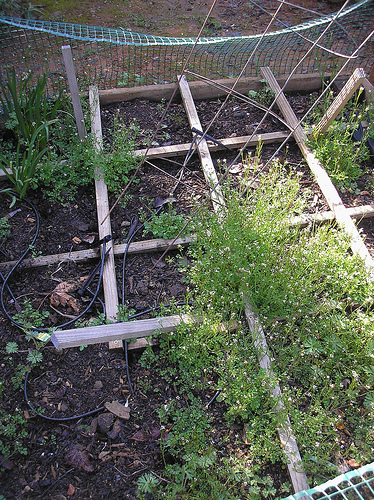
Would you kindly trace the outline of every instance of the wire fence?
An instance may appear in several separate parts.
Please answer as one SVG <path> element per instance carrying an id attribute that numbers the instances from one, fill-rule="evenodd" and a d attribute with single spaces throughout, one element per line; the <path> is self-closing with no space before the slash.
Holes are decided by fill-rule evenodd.
<path id="1" fill-rule="evenodd" d="M 256 50 L 251 62 L 246 68 L 243 76 L 258 76 L 260 66 L 269 66 L 276 76 L 289 74 L 316 40 L 323 34 L 318 47 L 309 54 L 298 68 L 297 73 L 333 72 L 345 62 L 343 55 L 351 55 L 370 33 L 374 25 L 374 0 L 363 0 L 336 15 L 332 14 L 313 21 L 264 35 L 229 37 L 200 38 L 197 42 L 195 38 L 181 38 L 146 35 L 120 29 L 113 29 L 65 23 L 13 18 L 0 15 L 0 77 L 4 80 L 7 69 L 14 67 L 18 75 L 31 71 L 36 76 L 44 73 L 48 74 L 50 87 L 54 90 L 67 86 L 61 51 L 61 46 L 69 44 L 72 48 L 78 80 L 81 88 L 86 89 L 89 84 L 97 84 L 100 90 L 116 87 L 128 87 L 173 82 L 183 67 L 192 49 L 192 53 L 187 69 L 211 79 L 236 78 L 251 54 Z M 369 71 L 374 61 L 374 42 L 373 36 L 350 63 L 346 70 L 362 67 Z"/>

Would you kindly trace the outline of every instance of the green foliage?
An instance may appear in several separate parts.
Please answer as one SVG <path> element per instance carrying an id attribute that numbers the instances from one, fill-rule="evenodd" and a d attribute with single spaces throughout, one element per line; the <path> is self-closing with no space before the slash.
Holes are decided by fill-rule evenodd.
<path id="1" fill-rule="evenodd" d="M 93 180 L 96 167 L 100 165 L 95 149 L 92 144 L 91 135 L 81 142 L 71 129 L 72 134 L 69 141 L 68 137 L 57 138 L 55 144 L 55 148 L 46 155 L 45 160 L 39 166 L 34 184 L 34 188 L 38 185 L 45 187 L 44 191 L 47 197 L 54 201 L 73 200 L 78 188 L 89 185 Z"/>
<path id="2" fill-rule="evenodd" d="M 311 146 L 315 154 L 327 171 L 333 181 L 337 187 L 351 189 L 355 188 L 357 179 L 363 174 L 361 164 L 369 159 L 369 152 L 364 140 L 361 142 L 356 142 L 352 140 L 352 135 L 353 131 L 357 126 L 360 120 L 358 117 L 347 124 L 342 120 L 334 122 L 330 127 L 326 133 L 312 139 Z"/>
<path id="3" fill-rule="evenodd" d="M 300 194 L 298 179 L 285 173 L 278 164 L 270 172 L 259 179 L 259 186 L 249 191 L 247 178 L 237 194 L 229 185 L 224 191 L 227 209 L 223 215 L 201 210 L 194 223 L 198 239 L 190 251 L 194 262 L 187 271 L 197 309 L 196 314 L 205 316 L 203 324 L 181 325 L 175 331 L 160 336 L 161 357 L 168 359 L 168 368 L 160 371 L 165 380 L 172 382 L 181 396 L 159 408 L 160 419 L 166 430 L 163 447 L 177 459 L 176 464 L 167 466 L 165 476 L 169 482 L 161 491 L 167 498 L 179 495 L 194 498 L 216 498 L 212 493 L 224 485 L 224 498 L 230 498 L 231 492 L 240 492 L 240 498 L 273 498 L 276 493 L 271 479 L 263 476 L 262 471 L 270 464 L 282 465 L 285 459 L 274 432 L 289 414 L 307 472 L 323 480 L 336 475 L 335 461 L 342 453 L 363 463 L 370 461 L 374 442 L 371 425 L 374 416 L 373 313 L 370 308 L 374 295 L 373 283 L 368 280 L 364 264 L 349 252 L 349 240 L 342 232 L 331 226 L 297 228 L 289 226 L 289 217 L 303 210 L 305 201 Z M 210 457 L 212 433 L 208 411 L 193 395 L 211 384 L 221 390 L 216 400 L 226 403 L 226 420 L 231 425 L 241 426 L 241 431 L 229 440 L 246 443 L 244 458 L 233 462 L 215 457 L 206 477 L 204 468 L 192 469 L 187 457 Z M 245 298 L 259 311 L 274 361 L 273 368 L 275 378 L 270 377 L 258 367 L 258 354 L 250 335 L 240 323 Z M 342 450 L 339 439 L 339 429 L 342 423 L 352 436 L 352 444 Z M 284 411 L 276 411 L 279 401 L 271 395 L 276 382 L 282 387 Z M 234 333 L 227 327 L 233 319 L 240 322 Z M 148 356 L 145 361 L 157 364 L 157 357 Z M 208 488 L 203 493 L 202 483 Z M 188 409 L 183 401 L 189 401 Z"/>
<path id="4" fill-rule="evenodd" d="M 6 120 L 6 127 L 14 131 L 19 141 L 24 145 L 38 147 L 42 149 L 46 147 L 48 138 L 48 127 L 45 125 L 54 121 L 58 110 L 61 104 L 61 100 L 58 96 L 51 105 L 51 100 L 48 100 L 46 92 L 47 77 L 45 75 L 38 79 L 36 85 L 32 88 L 31 83 L 32 73 L 28 74 L 17 83 L 15 69 L 13 68 L 11 72 L 6 73 L 7 79 L 5 83 L 0 82 L 0 88 L 2 92 L 0 95 L 0 100 Z M 34 137 L 38 137 L 38 142 Z"/>
<path id="5" fill-rule="evenodd" d="M 6 345 L 6 352 L 9 354 L 13 353 L 17 353 L 19 349 L 18 344 L 15 342 L 8 342 Z"/>
<path id="6" fill-rule="evenodd" d="M 26 330 L 30 328 L 36 328 L 43 327 L 44 321 L 49 316 L 49 312 L 41 312 L 33 307 L 30 300 L 26 299 L 23 305 L 22 311 L 14 315 L 14 319 L 23 326 Z"/>
<path id="7" fill-rule="evenodd" d="M 262 88 L 258 91 L 256 91 L 252 90 L 248 92 L 248 97 L 249 97 L 254 100 L 263 105 L 269 107 L 273 101 L 275 96 L 274 92 L 271 89 L 266 83 L 266 80 L 260 80 L 263 84 Z"/>
<path id="8" fill-rule="evenodd" d="M 18 142 L 15 154 L 0 154 L 0 166 L 13 184 L 14 189 L 21 198 L 25 195 L 31 182 L 35 182 L 35 175 L 42 158 L 47 151 L 47 145 L 51 124 L 56 121 L 55 117 L 62 101 L 58 96 L 53 102 L 47 98 L 46 91 L 47 79 L 45 75 L 38 79 L 35 87 L 31 86 L 31 73 L 17 82 L 16 74 L 13 68 L 10 74 L 7 70 L 7 79 L 5 83 L 0 82 L 0 100 L 3 110 L 6 126 L 14 132 Z"/>
<path id="9" fill-rule="evenodd" d="M 14 414 L 8 414 L 0 405 L 0 455 L 8 457 L 17 453 L 27 455 L 27 448 L 22 443 L 23 438 L 27 437 L 27 421 L 23 416 L 21 410 L 17 409 Z"/>
<path id="10" fill-rule="evenodd" d="M 10 181 L 13 185 L 14 191 L 18 194 L 20 198 L 24 197 L 31 183 L 34 180 L 37 168 L 43 156 L 47 152 L 47 147 L 41 150 L 39 149 L 40 141 L 40 136 L 42 132 L 48 130 L 49 123 L 42 123 L 34 132 L 28 144 L 28 148 L 21 153 L 21 142 L 18 142 L 15 161 L 11 161 L 0 153 L 0 166 Z M 8 168 L 10 172 L 7 171 Z"/>
<path id="11" fill-rule="evenodd" d="M 331 124 L 329 128 L 324 134 L 315 135 L 310 139 L 309 144 L 316 156 L 320 161 L 337 187 L 343 191 L 346 189 L 353 191 L 357 188 L 356 180 L 364 173 L 362 166 L 369 158 L 369 152 L 366 142 L 366 138 L 372 134 L 374 130 L 374 124 L 370 123 L 366 132 L 363 131 L 362 140 L 358 142 L 354 140 L 353 134 L 359 127 L 359 122 L 367 120 L 367 116 L 372 110 L 372 105 L 366 108 L 359 104 L 360 91 L 345 107 L 346 113 L 341 115 Z M 313 119 L 316 122 L 325 114 L 332 101 L 333 93 L 328 93 L 324 101 L 314 109 Z M 346 115 L 350 116 L 347 120 Z"/>
<path id="12" fill-rule="evenodd" d="M 137 482 L 137 485 L 139 489 L 142 493 L 147 493 L 151 494 L 156 492 L 160 484 L 160 480 L 155 476 L 151 473 L 146 473 L 139 478 Z"/>
<path id="13" fill-rule="evenodd" d="M 155 238 L 171 239 L 174 238 L 181 233 L 181 236 L 188 234 L 191 229 L 184 228 L 187 222 L 185 216 L 181 214 L 177 215 L 176 211 L 170 203 L 167 211 L 156 214 L 152 214 L 152 217 L 148 220 L 144 222 L 144 234 L 152 233 Z"/>
<path id="14" fill-rule="evenodd" d="M 119 194 L 130 180 L 129 173 L 133 170 L 137 168 L 141 159 L 133 154 L 136 148 L 136 136 L 138 132 L 138 128 L 134 126 L 127 129 L 120 125 L 117 119 L 114 122 L 113 138 L 111 146 L 104 146 L 103 150 L 99 155 L 100 167 L 106 184 L 109 190 L 113 191 L 114 193 Z"/>
<path id="15" fill-rule="evenodd" d="M 9 220 L 5 217 L 1 218 L 0 219 L 0 240 L 4 237 L 10 234 L 10 229 Z"/>

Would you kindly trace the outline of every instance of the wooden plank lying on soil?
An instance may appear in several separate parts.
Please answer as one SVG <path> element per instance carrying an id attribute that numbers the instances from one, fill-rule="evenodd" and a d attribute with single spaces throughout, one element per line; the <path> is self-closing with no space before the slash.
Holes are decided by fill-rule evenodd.
<path id="1" fill-rule="evenodd" d="M 254 135 L 249 142 L 250 136 L 243 136 L 220 139 L 219 140 L 222 144 L 233 149 L 239 149 L 245 146 L 249 147 L 258 145 L 260 140 L 262 144 L 281 143 L 289 136 L 289 132 L 273 132 L 269 133 Z M 151 159 L 176 156 L 182 156 L 187 154 L 191 145 L 190 143 L 181 144 L 168 146 L 164 146 L 147 149 L 136 150 L 134 154 L 138 156 L 144 156 L 147 152 L 147 159 Z M 211 143 L 208 139 L 207 144 L 210 151 L 218 151 L 223 150 L 226 148 L 215 143 Z"/>
<path id="2" fill-rule="evenodd" d="M 63 253 L 26 259 L 22 262 L 21 267 L 41 267 L 70 261 L 79 262 L 83 262 L 92 259 L 98 259 L 101 252 L 97 249 L 90 249 Z M 131 243 L 128 250 L 128 254 L 132 254 L 154 252 L 161 252 L 168 249 L 175 250 L 179 247 L 187 246 L 195 239 L 193 235 L 175 240 L 155 239 Z M 326 211 L 313 214 L 305 214 L 291 219 L 290 224 L 294 226 L 299 225 L 306 227 L 309 224 L 319 224 L 334 220 L 336 215 L 331 211 Z M 362 219 L 374 217 L 374 205 L 364 205 L 362 206 L 352 207 L 345 209 L 351 217 L 359 220 Z M 119 256 L 123 255 L 127 244 L 114 245 L 114 255 Z M 5 262 L 0 262 L 0 269 L 8 269 L 14 266 L 17 261 L 9 261 Z"/>
<path id="3" fill-rule="evenodd" d="M 288 124 L 292 127 L 294 136 L 310 168 L 313 173 L 324 196 L 330 208 L 334 213 L 337 222 L 350 237 L 351 248 L 354 253 L 360 256 L 365 263 L 366 268 L 370 274 L 374 268 L 374 262 L 357 229 L 342 201 L 336 189 L 326 171 L 306 144 L 307 137 L 302 127 L 283 93 L 270 68 L 267 67 L 259 69 L 276 95 L 276 101 Z"/>
<path id="4" fill-rule="evenodd" d="M 106 314 L 106 318 L 110 320 L 116 320 L 118 311 L 118 295 L 115 270 L 114 253 L 110 251 L 105 261 L 102 280 L 104 295 Z M 111 228 L 110 217 L 108 216 L 109 210 L 109 204 L 107 187 L 105 183 L 100 169 L 96 168 L 95 175 L 95 186 L 97 210 L 99 238 L 102 239 L 107 236 L 111 236 Z M 97 151 L 102 149 L 102 133 L 98 87 L 92 86 L 89 90 L 89 98 L 91 113 L 91 127 Z M 108 348 L 115 349 L 123 347 L 121 340 L 117 340 L 112 338 Z M 106 251 L 113 247 L 112 241 L 108 241 Z"/>
<path id="5" fill-rule="evenodd" d="M 121 340 L 139 338 L 150 336 L 158 331 L 169 332 L 174 331 L 176 327 L 182 323 L 190 323 L 198 320 L 187 314 L 182 314 L 165 317 L 117 323 L 105 325 L 87 327 L 61 331 L 57 331 L 52 334 L 51 340 L 54 346 L 58 349 L 103 343 L 116 340 Z"/>
<path id="6" fill-rule="evenodd" d="M 274 398 L 277 402 L 276 411 L 281 414 L 284 414 L 282 423 L 277 429 L 279 438 L 288 461 L 287 466 L 293 488 L 296 494 L 296 492 L 308 489 L 307 479 L 302 467 L 302 460 L 300 455 L 295 437 L 292 430 L 290 421 L 285 408 L 282 398 L 282 393 L 275 376 L 271 364 L 268 345 L 266 341 L 265 334 L 258 317 L 253 311 L 249 303 L 246 300 L 245 307 L 245 313 L 257 353 L 260 367 L 267 372 L 270 389 Z"/>
<path id="7" fill-rule="evenodd" d="M 100 91 L 100 104 L 105 105 L 113 103 L 133 100 L 138 98 L 159 101 L 163 99 L 170 99 L 175 89 L 176 83 L 170 83 L 168 84 L 149 85 L 130 88 L 117 88 Z M 308 74 L 296 74 L 287 82 L 286 91 L 308 91 L 319 90 L 321 87 L 321 77 L 319 73 L 312 73 Z M 219 97 L 226 96 L 227 92 L 216 88 L 209 83 L 198 81 L 191 81 L 189 84 L 194 99 L 211 99 Z M 263 85 L 261 81 L 261 77 L 248 77 L 240 79 L 234 88 L 241 93 L 246 94 L 251 90 L 257 91 L 261 89 Z M 217 83 L 225 86 L 231 88 L 237 80 L 234 79 L 221 79 L 216 81 Z M 287 79 L 282 76 L 279 81 L 282 86 Z"/>
<path id="8" fill-rule="evenodd" d="M 329 127 L 342 110 L 357 89 L 358 89 L 365 79 L 365 71 L 361 68 L 356 68 L 353 73 L 345 84 L 332 103 L 329 107 L 324 115 L 316 126 L 314 133 L 318 135 L 326 132 Z"/>
<path id="9" fill-rule="evenodd" d="M 100 250 L 97 248 L 93 249 L 88 249 L 79 251 L 75 251 L 26 259 L 22 261 L 21 267 L 40 267 L 69 261 L 82 262 L 92 259 L 98 259 L 100 256 Z M 128 249 L 128 254 L 132 254 L 154 252 L 161 252 L 168 249 L 175 250 L 179 247 L 187 246 L 195 238 L 188 236 L 182 238 L 166 240 L 162 239 L 157 239 L 135 242 L 131 243 Z M 114 245 L 113 250 L 115 256 L 120 256 L 124 254 L 127 244 L 117 244 L 119 245 Z M 10 261 L 6 262 L 0 262 L 0 268 L 10 268 L 14 266 L 17 261 Z"/>
<path id="10" fill-rule="evenodd" d="M 253 137 L 249 142 L 250 136 L 244 136 L 220 139 L 221 143 L 233 149 L 239 149 L 246 145 L 249 147 L 258 145 L 259 140 L 261 140 L 262 144 L 281 143 L 288 137 L 289 133 L 287 132 L 273 132 L 255 135 Z M 176 145 L 156 147 L 155 148 L 134 150 L 134 154 L 137 156 L 144 156 L 147 151 L 147 159 L 152 159 L 165 157 L 180 156 L 186 155 L 190 148 L 190 143 Z M 219 151 L 225 149 L 220 145 L 207 141 L 208 146 L 210 151 Z M 6 174 L 0 169 L 0 179 L 6 179 Z"/>
<path id="11" fill-rule="evenodd" d="M 224 206 L 224 201 L 222 192 L 209 150 L 206 139 L 199 137 L 197 139 L 197 148 L 205 178 L 205 179 L 210 190 L 210 195 L 214 210 L 219 212 Z M 202 128 L 194 102 L 187 80 L 185 76 L 178 76 L 179 86 L 183 102 L 191 129 L 195 128 L 202 132 Z"/>

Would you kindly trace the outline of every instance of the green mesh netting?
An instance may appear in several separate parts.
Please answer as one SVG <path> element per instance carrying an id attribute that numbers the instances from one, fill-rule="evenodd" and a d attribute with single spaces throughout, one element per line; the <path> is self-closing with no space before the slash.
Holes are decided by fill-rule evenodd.
<path id="1" fill-rule="evenodd" d="M 374 500 L 374 462 L 356 470 L 345 473 L 317 487 L 302 491 L 283 499 L 284 500 L 359 500 Z"/>
<path id="2" fill-rule="evenodd" d="M 194 38 L 161 37 L 135 33 L 129 31 L 55 22 L 20 19 L 0 16 L 0 75 L 3 79 L 6 69 L 14 66 L 18 74 L 31 70 L 35 74 L 48 73 L 53 88 L 66 84 L 61 51 L 61 45 L 71 44 L 78 80 L 81 86 L 96 83 L 100 89 L 172 82 L 181 70 L 195 42 Z M 246 68 L 244 76 L 257 76 L 259 67 L 270 66 L 275 75 L 287 74 L 294 68 L 316 39 L 326 30 L 320 44 L 328 49 L 344 54 L 352 54 L 363 40 L 368 36 L 374 25 L 374 0 L 363 0 L 344 10 L 330 26 L 333 15 L 269 34 L 261 39 L 261 35 L 233 37 L 201 38 L 195 46 L 188 66 L 189 70 L 212 79 L 237 77 L 259 40 L 251 62 Z M 318 47 L 298 66 L 297 73 L 330 71 L 343 63 L 344 59 Z M 373 37 L 349 64 L 348 71 L 359 66 L 369 70 L 374 61 L 374 40 Z"/>

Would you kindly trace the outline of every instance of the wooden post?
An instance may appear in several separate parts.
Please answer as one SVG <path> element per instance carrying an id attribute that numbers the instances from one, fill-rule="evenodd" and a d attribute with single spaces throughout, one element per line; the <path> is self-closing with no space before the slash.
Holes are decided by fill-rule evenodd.
<path id="1" fill-rule="evenodd" d="M 222 210 L 224 206 L 224 199 L 210 154 L 206 139 L 197 138 L 198 151 L 202 167 L 206 181 L 210 190 L 210 194 L 214 210 L 218 212 Z M 178 76 L 180 90 L 183 102 L 188 118 L 190 126 L 202 131 L 202 128 L 188 83 L 185 76 Z"/>
<path id="2" fill-rule="evenodd" d="M 84 119 L 83 113 L 80 100 L 75 70 L 74 68 L 71 48 L 69 44 L 62 47 L 62 53 L 67 74 L 70 92 L 73 105 L 74 112 L 80 140 L 83 140 L 87 136 Z"/>
<path id="3" fill-rule="evenodd" d="M 356 68 L 352 75 L 345 84 L 324 115 L 316 127 L 315 132 L 318 135 L 325 132 L 329 127 L 334 120 L 342 110 L 348 101 L 352 96 L 365 79 L 365 71 L 361 68 Z"/>
<path id="4" fill-rule="evenodd" d="M 306 146 L 307 137 L 302 127 L 277 82 L 270 68 L 260 68 L 261 73 L 267 81 L 270 87 L 276 94 L 276 102 L 287 121 L 293 130 L 293 134 L 311 170 L 314 174 L 319 186 L 327 201 L 331 210 L 334 212 L 336 220 L 341 227 L 350 237 L 351 248 L 353 252 L 361 257 L 365 264 L 367 271 L 371 274 L 374 268 L 374 262 L 357 229 L 346 209 L 336 189 L 326 171 L 310 149 Z"/>
<path id="5" fill-rule="evenodd" d="M 104 266 L 103 277 L 103 284 L 106 313 L 107 319 L 116 320 L 118 311 L 118 296 L 115 269 L 114 255 L 113 251 L 110 251 Z M 111 236 L 111 226 L 110 217 L 106 217 L 109 212 L 109 204 L 107 188 L 100 170 L 96 168 L 95 175 L 95 184 L 98 224 L 99 236 L 100 240 L 106 236 Z M 95 146 L 98 152 L 102 149 L 102 134 L 98 88 L 95 85 L 89 88 L 89 99 L 91 111 L 92 132 L 95 142 Z M 122 349 L 123 345 L 121 340 L 112 340 L 109 344 L 109 349 Z M 112 246 L 111 240 L 107 245 L 108 251 Z M 102 222 L 106 216 L 105 223 Z"/>

